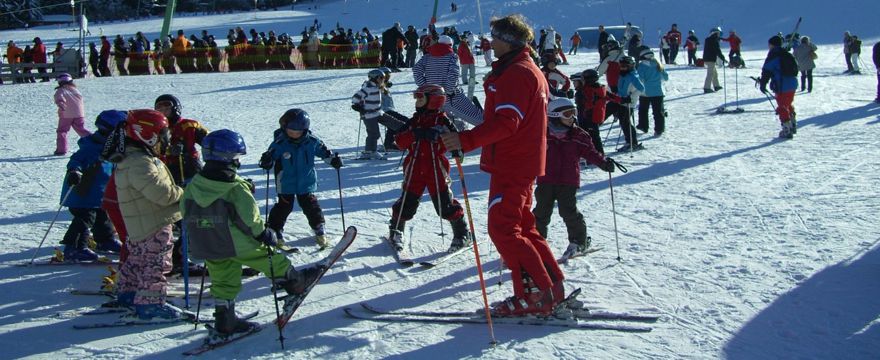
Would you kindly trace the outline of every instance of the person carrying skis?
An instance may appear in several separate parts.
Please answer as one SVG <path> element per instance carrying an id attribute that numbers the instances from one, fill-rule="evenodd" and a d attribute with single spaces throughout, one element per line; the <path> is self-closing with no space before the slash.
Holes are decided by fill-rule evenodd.
<path id="1" fill-rule="evenodd" d="M 511 270 L 513 295 L 491 308 L 494 316 L 550 315 L 557 304 L 564 299 L 564 276 L 547 242 L 536 229 L 535 220 L 531 210 L 534 179 L 545 173 L 546 153 L 547 100 L 549 90 L 540 70 L 531 59 L 528 45 L 534 38 L 533 32 L 522 15 L 514 14 L 491 21 L 493 51 L 498 59 L 484 83 L 486 95 L 484 121 L 472 129 L 460 133 L 450 132 L 441 135 L 446 149 L 470 151 L 483 147 L 480 169 L 491 174 L 489 182 L 488 233 L 507 267 Z"/>
<path id="2" fill-rule="evenodd" d="M 537 186 L 534 193 L 536 204 L 533 210 L 537 229 L 543 238 L 547 239 L 547 229 L 556 203 L 567 229 L 569 244 L 563 255 L 565 259 L 583 255 L 591 245 L 583 215 L 577 208 L 577 191 L 580 185 L 580 162 L 581 158 L 607 172 L 613 172 L 615 167 L 613 160 L 598 152 L 593 146 L 589 135 L 575 124 L 577 110 L 573 102 L 566 98 L 557 98 L 548 104 L 548 119 L 546 159 L 547 163 L 545 174 L 537 177 Z"/>
<path id="3" fill-rule="evenodd" d="M 769 51 L 764 63 L 761 76 L 759 80 L 761 93 L 768 93 L 767 85 L 769 81 L 770 88 L 775 94 L 777 105 L 777 112 L 782 128 L 778 137 L 791 139 L 796 132 L 796 121 L 794 111 L 793 102 L 798 83 L 797 77 L 798 73 L 798 65 L 793 55 L 782 48 L 783 39 L 779 36 L 773 36 L 768 41 Z"/>
<path id="4" fill-rule="evenodd" d="M 273 168 L 276 162 L 280 163 L 281 170 L 276 176 L 276 182 L 278 201 L 269 212 L 268 227 L 274 231 L 279 242 L 283 242 L 283 229 L 289 215 L 293 209 L 293 201 L 296 200 L 314 233 L 317 245 L 322 249 L 328 245 L 325 235 L 325 219 L 317 198 L 314 193 L 317 189 L 317 175 L 313 158 L 319 157 L 335 169 L 341 168 L 343 163 L 338 153 L 331 152 L 324 143 L 310 131 L 310 115 L 302 109 L 294 108 L 284 113 L 279 121 L 283 124 L 284 133 L 274 139 L 267 151 L 262 154 L 259 166 L 267 171 Z"/>
<path id="5" fill-rule="evenodd" d="M 414 93 L 416 111 L 405 127 L 395 137 L 395 141 L 401 149 L 407 148 L 407 155 L 403 161 L 404 176 L 403 191 L 401 195 L 392 207 L 392 216 L 389 223 L 390 227 L 389 239 L 394 246 L 401 249 L 405 248 L 403 241 L 403 234 L 406 222 L 412 219 L 420 203 L 421 197 L 426 188 L 438 215 L 450 222 L 453 232 L 453 240 L 447 252 L 454 252 L 466 246 L 470 237 L 462 206 L 454 199 L 448 186 L 450 165 L 445 155 L 447 149 L 439 139 L 439 133 L 453 125 L 441 109 L 447 98 L 443 87 L 433 84 L 426 84 L 419 87 Z"/>
<path id="6" fill-rule="evenodd" d="M 203 156 L 206 164 L 185 189 L 180 205 L 184 223 L 191 234 L 189 252 L 193 258 L 204 259 L 211 276 L 211 294 L 216 299 L 214 316 L 215 322 L 213 329 L 222 338 L 236 333 L 249 332 L 259 325 L 238 318 L 235 313 L 235 299 L 241 289 L 242 266 L 257 269 L 268 277 L 274 273 L 276 278 L 269 278 L 291 295 L 301 294 L 322 272 L 317 266 L 296 270 L 286 256 L 267 256 L 279 243 L 274 231 L 264 224 L 258 205 L 253 196 L 254 186 L 237 174 L 240 164 L 240 157 L 247 153 L 247 147 L 242 137 L 234 131 L 222 129 L 210 133 L 204 139 Z"/>
<path id="7" fill-rule="evenodd" d="M 98 260 L 98 256 L 88 246 L 90 229 L 97 244 L 96 251 L 119 253 L 121 249 L 121 243 L 114 236 L 114 228 L 109 220 L 108 215 L 101 207 L 101 200 L 113 169 L 113 164 L 99 158 L 106 139 L 119 123 L 124 123 L 127 116 L 126 111 L 107 110 L 100 113 L 96 119 L 97 132 L 82 138 L 78 141 L 79 149 L 73 153 L 67 165 L 67 171 L 62 189 L 63 199 L 62 205 L 68 207 L 73 218 L 63 239 L 63 260 L 69 262 L 92 262 Z"/>
<path id="8" fill-rule="evenodd" d="M 558 60 L 554 54 L 545 54 L 543 62 L 544 66 L 541 70 L 548 84 L 548 87 L 551 95 L 551 99 L 563 97 L 568 98 L 574 98 L 574 91 L 571 87 L 571 82 L 568 76 L 561 72 L 557 67 Z"/>
<path id="9" fill-rule="evenodd" d="M 183 311 L 165 302 L 167 284 L 165 274 L 171 270 L 172 224 L 182 219 L 177 205 L 184 190 L 175 184 L 167 167 L 158 160 L 161 150 L 171 140 L 167 119 L 159 112 L 148 109 L 130 110 L 124 127 L 125 135 L 122 152 L 113 159 L 119 163 L 114 174 L 119 205 L 129 236 L 126 246 L 129 253 L 127 261 L 120 266 L 117 300 L 121 307 L 134 307 L 136 316 L 142 320 L 176 321 L 184 318 Z"/>
<path id="10" fill-rule="evenodd" d="M 578 110 L 578 126 L 583 129 L 589 134 L 595 149 L 604 155 L 604 150 L 601 136 L 599 130 L 599 126 L 609 117 L 625 108 L 619 104 L 620 99 L 614 92 L 610 92 L 606 86 L 598 82 L 599 78 L 598 72 L 593 69 L 586 69 L 581 75 L 584 85 L 579 88 L 575 96 L 575 100 Z"/>
<path id="11" fill-rule="evenodd" d="M 54 97 L 54 101 L 58 109 L 58 126 L 56 130 L 56 147 L 54 155 L 58 156 L 62 156 L 67 153 L 68 147 L 67 133 L 72 127 L 79 137 L 85 137 L 92 134 L 84 127 L 84 107 L 82 95 L 78 90 L 71 75 L 67 73 L 61 73 L 56 78 L 58 85 L 55 89 Z"/>
<path id="12" fill-rule="evenodd" d="M 608 85 L 612 91 L 616 93 L 617 91 L 620 74 L 620 66 L 619 61 L 625 56 L 619 42 L 615 40 L 610 40 L 607 44 L 606 55 L 598 67 L 597 70 L 599 76 L 605 75 Z"/>
<path id="13" fill-rule="evenodd" d="M 647 133 L 649 128 L 648 119 L 648 108 L 651 107 L 655 124 L 654 136 L 660 136 L 665 130 L 665 112 L 664 101 L 663 82 L 668 81 L 669 77 L 663 65 L 659 63 L 650 49 L 644 49 L 640 55 L 640 60 L 637 69 L 638 77 L 645 87 L 645 91 L 639 99 L 638 122 L 636 128 L 643 133 Z"/>
<path id="14" fill-rule="evenodd" d="M 385 156 L 377 151 L 377 143 L 380 136 L 380 132 L 378 120 L 385 112 L 382 108 L 383 100 L 383 93 L 382 88 L 385 81 L 385 75 L 381 69 L 373 69 L 368 72 L 368 80 L 363 83 L 361 89 L 352 96 L 352 109 L 359 113 L 361 119 L 364 123 L 367 131 L 367 136 L 365 140 L 364 149 L 358 159 L 371 160 L 385 159 Z"/>
<path id="15" fill-rule="evenodd" d="M 718 60 L 722 61 L 722 66 L 727 62 L 720 50 L 720 44 L 721 30 L 718 26 L 710 30 L 710 35 L 705 40 L 703 55 L 704 64 L 707 70 L 703 88 L 705 93 L 711 93 L 723 89 L 719 84 L 717 70 L 715 65 Z"/>
<path id="16" fill-rule="evenodd" d="M 688 30 L 688 36 L 686 41 L 685 46 L 687 50 L 688 58 L 688 65 L 692 66 L 696 66 L 696 59 L 697 61 L 696 54 L 697 48 L 700 43 L 698 39 L 695 35 L 694 30 Z"/>
<path id="17" fill-rule="evenodd" d="M 636 131 L 632 124 L 632 115 L 633 109 L 637 106 L 633 99 L 638 99 L 641 94 L 645 92 L 645 88 L 643 84 L 637 76 L 635 69 L 635 60 L 629 56 L 625 56 L 620 61 L 620 79 L 617 94 L 620 98 L 620 104 L 623 105 L 618 111 L 617 115 L 622 129 L 626 144 L 617 150 L 621 152 L 641 150 L 643 147 L 638 141 Z"/>

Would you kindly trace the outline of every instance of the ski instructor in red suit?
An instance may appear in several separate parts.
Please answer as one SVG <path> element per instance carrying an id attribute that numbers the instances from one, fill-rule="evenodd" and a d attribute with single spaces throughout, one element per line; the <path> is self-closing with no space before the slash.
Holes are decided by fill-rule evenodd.
<path id="1" fill-rule="evenodd" d="M 512 275 L 514 295 L 492 308 L 492 314 L 499 316 L 521 316 L 531 314 L 548 314 L 564 298 L 563 275 L 547 242 L 536 229 L 534 216 L 531 212 L 534 182 L 537 176 L 543 175 L 545 171 L 548 85 L 540 70 L 531 59 L 527 44 L 533 40 L 533 31 L 521 15 L 516 14 L 492 20 L 492 48 L 498 60 L 493 63 L 491 72 L 484 83 L 486 97 L 483 123 L 468 131 L 442 134 L 442 139 L 448 150 L 461 149 L 466 152 L 482 148 L 480 168 L 491 175 L 488 210 L 488 233 Z"/>

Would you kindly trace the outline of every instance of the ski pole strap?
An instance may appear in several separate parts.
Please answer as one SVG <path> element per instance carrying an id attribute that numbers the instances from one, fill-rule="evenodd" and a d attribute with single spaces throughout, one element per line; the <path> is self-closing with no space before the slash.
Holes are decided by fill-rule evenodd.
<path id="1" fill-rule="evenodd" d="M 608 158 L 608 162 L 609 161 L 619 170 L 623 173 L 627 173 L 628 171 L 628 169 L 624 166 L 612 158 Z"/>

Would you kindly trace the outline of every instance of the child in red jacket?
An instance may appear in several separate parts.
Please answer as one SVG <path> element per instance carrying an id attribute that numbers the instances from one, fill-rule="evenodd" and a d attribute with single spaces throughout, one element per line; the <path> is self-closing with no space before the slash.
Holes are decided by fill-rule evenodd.
<path id="1" fill-rule="evenodd" d="M 535 192 L 536 205 L 533 211 L 536 221 L 536 228 L 543 238 L 547 238 L 547 227 L 550 221 L 554 205 L 558 202 L 559 213 L 565 222 L 568 233 L 569 246 L 563 255 L 564 259 L 580 256 L 586 253 L 591 244 L 586 232 L 586 226 L 583 215 L 577 208 L 576 192 L 580 185 L 580 166 L 579 162 L 581 158 L 605 171 L 610 172 L 614 170 L 614 161 L 595 150 L 588 134 L 574 124 L 577 110 L 574 103 L 566 98 L 558 98 L 548 103 L 547 162 L 544 175 L 538 177 Z"/>
<path id="2" fill-rule="evenodd" d="M 423 192 L 427 188 L 436 212 L 442 217 L 450 222 L 453 232 L 453 239 L 448 251 L 454 252 L 467 245 L 470 235 L 463 217 L 464 213 L 460 204 L 452 197 L 448 184 L 450 165 L 445 155 L 446 149 L 439 137 L 440 132 L 448 128 L 452 124 L 441 109 L 446 100 L 445 92 L 442 86 L 431 84 L 424 84 L 414 92 L 416 111 L 406 127 L 395 135 L 395 141 L 398 147 L 408 151 L 403 163 L 404 173 L 403 192 L 392 208 L 389 239 L 394 247 L 399 251 L 405 248 L 403 241 L 404 224 L 415 215 Z"/>
<path id="3" fill-rule="evenodd" d="M 592 141 L 593 147 L 600 153 L 604 154 L 604 150 L 599 130 L 599 126 L 609 117 L 621 108 L 619 104 L 620 98 L 612 92 L 609 92 L 606 86 L 598 82 L 599 75 L 597 71 L 593 69 L 588 69 L 581 73 L 579 79 L 584 85 L 576 87 L 575 101 L 578 111 L 577 123 L 580 128 L 585 130 L 589 135 Z"/>

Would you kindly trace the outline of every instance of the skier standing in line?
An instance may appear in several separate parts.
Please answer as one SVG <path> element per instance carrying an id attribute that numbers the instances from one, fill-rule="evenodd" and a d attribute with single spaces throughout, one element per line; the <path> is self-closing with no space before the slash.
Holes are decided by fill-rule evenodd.
<path id="1" fill-rule="evenodd" d="M 300 109 L 289 109 L 280 119 L 285 132 L 273 140 L 267 151 L 262 154 L 259 166 L 266 170 L 272 169 L 277 161 L 281 163 L 281 170 L 276 177 L 278 201 L 270 210 L 268 227 L 275 231 L 278 242 L 284 242 L 283 229 L 289 215 L 293 209 L 293 201 L 296 200 L 315 235 L 315 240 L 318 246 L 323 249 L 328 245 L 325 235 L 325 219 L 317 198 L 314 194 L 317 189 L 317 175 L 313 158 L 319 157 L 336 170 L 344 166 L 338 153 L 332 153 L 322 141 L 310 131 L 310 118 L 308 113 Z"/>
<path id="2" fill-rule="evenodd" d="M 557 98 L 548 104 L 548 119 L 546 159 L 547 163 L 545 174 L 537 178 L 537 186 L 534 193 L 537 202 L 533 211 L 537 229 L 543 238 L 547 239 L 547 232 L 554 206 L 558 203 L 559 214 L 563 219 L 567 229 L 569 244 L 563 255 L 563 259 L 584 255 L 591 244 L 583 215 L 577 208 L 577 191 L 580 186 L 580 162 L 581 158 L 607 172 L 613 172 L 615 166 L 611 158 L 607 158 L 594 148 L 589 135 L 575 124 L 577 110 L 574 103 L 566 98 Z"/>
<path id="3" fill-rule="evenodd" d="M 390 229 L 389 239 L 397 248 L 404 248 L 403 237 L 406 222 L 412 219 L 419 205 L 422 194 L 427 189 L 437 214 L 450 222 L 453 232 L 453 240 L 447 252 L 455 252 L 468 244 L 469 234 L 461 205 L 454 199 L 448 186 L 450 166 L 445 154 L 447 149 L 439 139 L 439 133 L 452 124 L 441 109 L 446 99 L 445 91 L 441 86 L 433 84 L 421 85 L 414 93 L 416 110 L 405 129 L 401 129 L 395 137 L 395 141 L 399 147 L 408 149 L 407 155 L 403 161 L 404 177 L 403 192 L 392 208 L 392 216 L 389 223 Z"/>
<path id="4" fill-rule="evenodd" d="M 793 104 L 794 97 L 798 84 L 798 66 L 794 56 L 782 48 L 783 38 L 778 36 L 773 36 L 768 41 L 769 51 L 764 63 L 760 80 L 760 90 L 766 94 L 768 80 L 771 89 L 775 94 L 777 105 L 777 113 L 779 117 L 782 129 L 779 134 L 780 138 L 792 139 L 797 130 Z"/>
<path id="5" fill-rule="evenodd" d="M 125 127 L 124 150 L 121 155 L 114 175 L 116 183 L 119 204 L 129 236 L 126 246 L 129 253 L 128 260 L 120 266 L 117 300 L 121 307 L 135 307 L 135 315 L 142 320 L 156 319 L 174 321 L 183 319 L 183 311 L 165 302 L 167 285 L 165 274 L 171 270 L 172 234 L 172 224 L 181 219 L 178 204 L 184 190 L 175 184 L 167 167 L 157 159 L 161 150 L 170 140 L 168 122 L 162 114 L 153 110 L 143 109 L 129 111 Z"/>
<path id="6" fill-rule="evenodd" d="M 537 231 L 534 217 L 531 212 L 533 185 L 536 177 L 544 174 L 546 160 L 547 84 L 540 71 L 531 58 L 529 45 L 535 34 L 521 15 L 510 15 L 491 21 L 493 51 L 498 59 L 484 84 L 486 95 L 484 122 L 470 130 L 459 133 L 450 132 L 441 135 L 447 150 L 471 151 L 483 147 L 480 169 L 491 174 L 489 187 L 488 228 L 489 235 L 511 273 L 514 295 L 492 307 L 493 316 L 522 316 L 532 314 L 548 315 L 565 296 L 563 280 L 564 276 L 547 242 Z"/>
<path id="7" fill-rule="evenodd" d="M 114 166 L 109 162 L 99 158 L 106 140 L 112 130 L 125 121 L 127 113 L 123 111 L 108 110 L 100 113 L 95 122 L 98 131 L 77 141 L 80 149 L 73 153 L 67 165 L 67 171 L 61 193 L 67 195 L 62 205 L 67 206 L 73 217 L 62 242 L 65 246 L 63 251 L 64 261 L 72 262 L 85 261 L 96 261 L 99 257 L 87 247 L 90 229 L 97 244 L 96 251 L 119 253 L 122 245 L 114 236 L 114 228 L 109 219 L 107 214 L 101 207 L 101 200 Z"/>
<path id="8" fill-rule="evenodd" d="M 361 89 L 352 96 L 352 109 L 360 114 L 360 119 L 364 122 L 367 133 L 363 152 L 360 154 L 359 159 L 370 160 L 376 160 L 385 159 L 385 156 L 377 151 L 377 143 L 380 136 L 380 132 L 378 120 L 384 113 L 382 108 L 383 100 L 383 94 L 382 87 L 386 77 L 381 69 L 373 69 L 368 72 L 368 80 L 363 83 Z"/>
<path id="9" fill-rule="evenodd" d="M 274 272 L 275 278 L 271 280 L 291 295 L 300 294 L 320 275 L 320 268 L 312 267 L 296 270 L 285 256 L 273 256 L 269 263 L 268 250 L 279 245 L 274 231 L 263 222 L 258 205 L 253 196 L 253 185 L 237 174 L 240 165 L 239 158 L 247 153 L 247 148 L 243 138 L 237 133 L 223 128 L 205 136 L 203 152 L 205 165 L 186 188 L 180 206 L 185 224 L 192 234 L 189 251 L 194 258 L 204 259 L 211 276 L 211 293 L 215 299 L 214 329 L 221 338 L 236 333 L 251 331 L 260 325 L 237 318 L 235 311 L 235 299 L 241 289 L 242 266 L 257 269 L 268 277 Z"/>
<path id="10" fill-rule="evenodd" d="M 726 61 L 720 49 L 720 44 L 721 30 L 718 26 L 710 30 L 710 35 L 705 40 L 703 55 L 704 64 L 707 70 L 703 88 L 705 93 L 711 93 L 722 89 L 721 85 L 719 84 L 716 63 L 719 59 L 723 66 Z"/>
<path id="11" fill-rule="evenodd" d="M 78 90 L 71 75 L 67 73 L 61 73 L 56 78 L 58 85 L 55 89 L 54 97 L 54 101 L 58 108 L 58 126 L 56 130 L 56 147 L 54 155 L 58 156 L 62 156 L 67 153 L 68 147 L 67 133 L 72 128 L 81 138 L 92 134 L 84 127 L 84 107 L 82 94 Z"/>
<path id="12" fill-rule="evenodd" d="M 663 82 L 668 81 L 669 77 L 662 64 L 659 63 L 650 49 L 644 49 L 640 55 L 640 60 L 637 68 L 638 76 L 646 89 L 639 99 L 638 124 L 636 128 L 643 133 L 647 133 L 649 129 L 648 118 L 648 108 L 651 107 L 655 125 L 654 130 L 654 136 L 661 136 L 665 130 L 665 110 L 664 101 Z"/>

